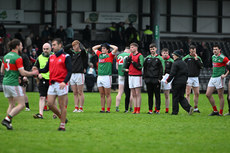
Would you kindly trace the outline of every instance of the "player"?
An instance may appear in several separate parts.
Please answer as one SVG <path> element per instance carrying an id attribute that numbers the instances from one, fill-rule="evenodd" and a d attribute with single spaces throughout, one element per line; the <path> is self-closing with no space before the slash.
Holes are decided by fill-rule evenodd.
<path id="1" fill-rule="evenodd" d="M 48 105 L 50 109 L 51 110 L 58 116 L 61 121 L 60 125 L 58 129 L 60 131 L 65 131 L 65 125 L 67 122 L 66 115 L 67 111 L 66 110 L 67 102 L 68 86 L 68 82 L 70 79 L 72 71 L 71 58 L 69 55 L 64 52 L 62 48 L 63 44 L 60 38 L 57 38 L 52 41 L 52 47 L 54 54 L 50 55 L 49 59 L 46 65 L 43 69 L 39 69 L 39 73 L 45 73 L 50 72 L 50 79 L 49 81 L 50 85 L 48 89 Z M 56 105 L 55 106 L 55 101 L 56 97 L 58 97 L 59 106 L 60 108 L 60 112 L 58 109 Z"/>
<path id="2" fill-rule="evenodd" d="M 116 53 L 118 49 L 118 47 L 114 45 L 110 45 L 110 44 L 105 43 L 103 44 L 94 46 L 92 49 L 98 57 L 98 72 L 97 85 L 100 93 L 101 101 L 101 109 L 100 113 L 105 113 L 105 96 L 107 100 L 107 109 L 106 113 L 110 113 L 111 101 L 111 94 L 112 72 L 112 63 Z M 111 53 L 108 53 L 111 46 L 112 50 L 113 49 Z M 97 49 L 101 48 L 101 52 Z"/>
<path id="3" fill-rule="evenodd" d="M 11 122 L 12 124 L 12 118 L 18 114 L 25 107 L 25 103 L 23 91 L 21 86 L 19 86 L 19 74 L 23 76 L 30 76 L 37 75 L 38 71 L 29 72 L 24 70 L 22 58 L 18 55 L 22 52 L 23 47 L 21 41 L 17 39 L 12 39 L 14 40 L 10 41 L 8 45 L 11 50 L 11 52 L 10 52 L 4 56 L 3 63 L 1 67 L 1 72 L 4 73 L 3 84 L 3 89 L 5 97 L 7 97 L 9 102 L 9 106 L 7 112 L 7 116 L 2 120 L 1 124 L 7 128 L 8 130 L 12 130 L 13 128 Z M 17 101 L 18 105 L 16 107 L 15 105 Z"/>
<path id="4" fill-rule="evenodd" d="M 203 67 L 203 63 L 201 59 L 196 53 L 196 47 L 193 45 L 192 44 L 189 48 L 189 50 L 190 54 L 189 54 L 182 59 L 183 60 L 187 63 L 188 69 L 188 77 L 186 89 L 186 97 L 189 103 L 190 103 L 190 97 L 191 89 L 193 90 L 194 96 L 194 101 L 195 105 L 194 108 L 194 112 L 200 113 L 199 109 L 198 108 L 199 89 L 199 78 L 198 78 L 200 73 L 200 69 L 204 68 Z"/>
<path id="5" fill-rule="evenodd" d="M 85 78 L 84 72 L 85 74 L 88 64 L 88 60 L 87 53 L 84 47 L 78 40 L 74 40 L 72 43 L 71 48 L 72 46 L 73 50 L 64 50 L 71 56 L 72 66 L 72 74 L 70 80 L 71 89 L 73 90 L 74 98 L 75 108 L 73 112 L 83 112 L 84 98 L 84 91 L 83 93 Z M 79 101 L 80 103 L 80 108 L 79 105 Z"/>
<path id="6" fill-rule="evenodd" d="M 116 65 L 118 70 L 118 82 L 119 88 L 118 93 L 116 97 L 116 111 L 119 112 L 119 107 L 121 99 L 121 97 L 124 91 L 124 88 L 126 88 L 124 83 L 125 81 L 125 75 L 123 71 L 123 67 L 124 61 L 130 54 L 130 50 L 129 47 L 125 49 L 123 53 L 122 53 L 117 56 L 117 61 Z M 132 112 L 132 107 L 130 107 L 130 108 Z M 129 100 L 130 102 L 130 98 L 128 98 Z M 124 111 L 128 111 L 127 109 Z M 128 86 L 127 87 L 128 89 Z"/>
<path id="7" fill-rule="evenodd" d="M 163 79 L 161 81 L 161 88 L 164 92 L 165 100 L 165 113 L 168 113 L 169 111 L 170 95 L 169 97 L 171 87 L 171 83 L 172 81 L 167 84 L 165 82 L 168 77 L 170 73 L 171 68 L 174 61 L 171 57 L 170 59 L 169 52 L 169 50 L 167 48 L 163 48 L 161 52 L 163 60 L 164 60 L 165 66 L 165 74 L 163 75 Z"/>
<path id="8" fill-rule="evenodd" d="M 143 74 L 145 82 L 147 87 L 148 97 L 149 110 L 148 114 L 152 114 L 153 112 L 153 93 L 155 93 L 156 105 L 156 114 L 159 114 L 160 112 L 161 99 L 160 94 L 160 83 L 164 72 L 165 66 L 165 65 L 164 61 L 162 57 L 156 53 L 157 49 L 156 44 L 153 43 L 149 45 L 150 55 L 148 55 L 145 59 L 143 69 L 144 74 Z"/>
<path id="9" fill-rule="evenodd" d="M 214 45 L 213 48 L 213 53 L 214 55 L 212 56 L 213 70 L 212 75 L 209 81 L 208 86 L 206 93 L 206 95 L 209 101 L 213 108 L 213 112 L 208 116 L 221 116 L 223 115 L 224 103 L 224 96 L 223 98 L 224 90 L 224 86 L 226 77 L 228 73 L 225 74 L 225 69 L 226 65 L 229 65 L 230 63 L 229 59 L 222 54 L 221 55 L 221 50 L 219 46 L 220 45 Z M 215 101 L 212 95 L 216 88 L 218 95 L 220 103 L 220 111 L 218 112 L 215 102 Z"/>
<path id="10" fill-rule="evenodd" d="M 142 54 L 138 52 L 138 44 L 136 43 L 131 43 L 130 45 L 130 49 L 131 53 L 129 57 L 127 59 L 127 67 L 126 71 L 128 71 L 129 77 L 129 88 L 131 89 L 131 93 L 133 97 L 134 107 L 133 115 L 134 114 L 140 114 L 141 98 L 142 77 L 142 69 L 144 61 L 144 58 Z"/>

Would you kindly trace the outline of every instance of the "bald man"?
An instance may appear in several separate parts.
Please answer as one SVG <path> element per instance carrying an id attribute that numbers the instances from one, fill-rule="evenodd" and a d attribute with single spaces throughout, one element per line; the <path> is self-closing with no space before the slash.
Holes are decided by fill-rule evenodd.
<path id="1" fill-rule="evenodd" d="M 49 86 L 49 72 L 45 73 L 41 73 L 38 75 L 39 83 L 38 87 L 40 95 L 39 106 L 39 113 L 38 113 L 32 116 L 36 119 L 43 119 L 43 109 L 45 105 L 45 101 L 46 99 Z M 49 57 L 51 53 L 51 45 L 49 43 L 45 43 L 43 46 L 43 50 L 42 54 L 38 57 L 33 67 L 33 69 L 43 69 L 48 61 Z"/>

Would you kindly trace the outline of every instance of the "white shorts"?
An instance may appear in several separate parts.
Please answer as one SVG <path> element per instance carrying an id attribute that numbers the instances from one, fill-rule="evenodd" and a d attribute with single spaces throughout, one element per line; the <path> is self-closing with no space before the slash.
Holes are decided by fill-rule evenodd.
<path id="1" fill-rule="evenodd" d="M 104 76 L 98 76 L 97 81 L 97 87 L 111 88 L 112 78 L 112 76 L 106 75 Z"/>
<path id="2" fill-rule="evenodd" d="M 163 77 L 161 81 L 161 90 L 170 90 L 171 88 L 172 79 L 167 85 L 165 82 L 169 76 L 169 75 L 167 72 Z"/>
<path id="3" fill-rule="evenodd" d="M 194 87 L 199 87 L 199 81 L 198 77 L 188 77 L 187 84 L 187 86 Z"/>
<path id="4" fill-rule="evenodd" d="M 219 77 L 214 77 L 216 78 L 211 77 L 208 84 L 208 87 L 216 87 L 214 88 L 218 89 L 224 88 L 224 86 L 226 78 L 222 79 L 221 80 L 221 76 Z"/>
<path id="5" fill-rule="evenodd" d="M 72 73 L 70 80 L 70 85 L 80 85 L 84 84 L 85 80 L 85 78 L 84 73 Z"/>
<path id="6" fill-rule="evenodd" d="M 129 76 L 129 86 L 130 90 L 131 88 L 135 88 L 142 87 L 142 76 Z"/>
<path id="7" fill-rule="evenodd" d="M 119 74 L 118 79 L 118 84 L 120 85 L 124 85 L 124 81 L 125 77 L 124 76 L 120 76 Z"/>
<path id="8" fill-rule="evenodd" d="M 5 97 L 9 98 L 10 97 L 19 97 L 24 96 L 22 87 L 20 86 L 16 86 L 2 85 Z"/>
<path id="9" fill-rule="evenodd" d="M 61 84 L 57 82 L 55 82 L 55 83 L 50 85 L 48 91 L 48 95 L 53 95 L 62 96 L 68 94 L 69 86 L 67 85 L 63 88 L 65 89 L 60 89 L 59 85 Z"/>

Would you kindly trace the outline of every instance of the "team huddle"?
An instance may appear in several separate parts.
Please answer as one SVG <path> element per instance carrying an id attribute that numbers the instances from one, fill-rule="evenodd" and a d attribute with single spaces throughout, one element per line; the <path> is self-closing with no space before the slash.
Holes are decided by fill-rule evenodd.
<path id="1" fill-rule="evenodd" d="M 50 110 L 54 113 L 54 118 L 58 117 L 61 122 L 58 131 L 65 131 L 65 126 L 68 121 L 66 117 L 68 100 L 69 83 L 73 92 L 75 108 L 73 112 L 83 112 L 84 96 L 83 92 L 85 80 L 84 74 L 86 71 L 88 63 L 87 56 L 88 52 L 83 48 L 78 40 L 74 40 L 67 48 L 70 49 L 64 49 L 61 39 L 56 39 L 52 40 L 52 44 L 46 43 L 43 46 L 43 53 L 37 59 L 33 67 L 31 72 L 24 70 L 23 61 L 21 54 L 23 46 L 19 39 L 13 39 L 9 44 L 10 52 L 4 56 L 1 68 L 1 72 L 4 76 L 2 85 L 5 97 L 8 97 L 9 105 L 6 116 L 1 122 L 8 130 L 12 130 L 12 118 L 25 108 L 25 102 L 23 89 L 19 84 L 19 76 L 25 77 L 28 76 L 35 76 L 39 79 L 38 87 L 40 96 L 39 103 L 39 112 L 33 116 L 36 119 L 43 119 L 43 110 L 46 99 Z M 179 111 L 179 103 L 190 116 L 193 112 L 200 113 L 198 108 L 199 90 L 199 77 L 203 64 L 201 59 L 196 53 L 196 46 L 191 45 L 187 56 L 183 57 L 180 50 L 173 51 L 173 60 L 169 54 L 169 50 L 165 48 L 161 50 L 161 57 L 157 52 L 157 47 L 154 43 L 149 45 L 150 55 L 144 58 L 142 54 L 138 51 L 138 44 L 132 43 L 121 54 L 117 55 L 118 82 L 119 86 L 118 94 L 116 97 L 116 111 L 118 112 L 122 94 L 125 92 L 125 109 L 124 113 L 132 112 L 134 114 L 139 114 L 141 110 L 141 89 L 144 81 L 147 88 L 149 109 L 148 114 L 160 114 L 161 100 L 160 92 L 163 90 L 165 98 L 165 113 L 169 113 L 170 91 L 172 88 L 172 115 L 177 115 Z M 92 47 L 93 52 L 98 56 L 98 69 L 97 86 L 100 93 L 101 105 L 100 113 L 110 113 L 112 99 L 111 98 L 112 70 L 113 59 L 115 58 L 118 50 L 117 46 L 106 43 Z M 224 86 L 226 77 L 229 72 L 230 62 L 228 58 L 221 54 L 221 50 L 218 45 L 214 45 L 212 58 L 213 66 L 213 72 L 207 88 L 206 95 L 213 108 L 213 112 L 209 116 L 222 116 L 224 105 Z M 217 90 L 220 102 L 220 108 L 218 112 L 212 93 Z M 192 89 L 194 96 L 194 108 L 190 104 L 190 95 Z M 153 111 L 154 103 L 153 95 L 155 95 L 155 108 Z M 230 95 L 229 93 L 227 99 L 230 105 Z M 56 106 L 58 101 L 60 109 Z M 186 97 L 183 96 L 186 92 Z M 107 102 L 107 109 L 105 107 Z"/>

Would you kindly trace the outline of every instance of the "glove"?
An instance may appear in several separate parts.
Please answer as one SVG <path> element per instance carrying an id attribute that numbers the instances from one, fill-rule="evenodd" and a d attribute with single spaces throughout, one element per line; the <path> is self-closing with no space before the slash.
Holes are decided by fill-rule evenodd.
<path id="1" fill-rule="evenodd" d="M 140 64 L 135 62 L 132 62 L 133 65 L 136 69 L 141 70 L 142 69 Z"/>
<path id="2" fill-rule="evenodd" d="M 132 60 L 132 56 L 131 58 L 130 56 L 126 58 L 127 62 L 127 64 L 131 64 Z"/>

